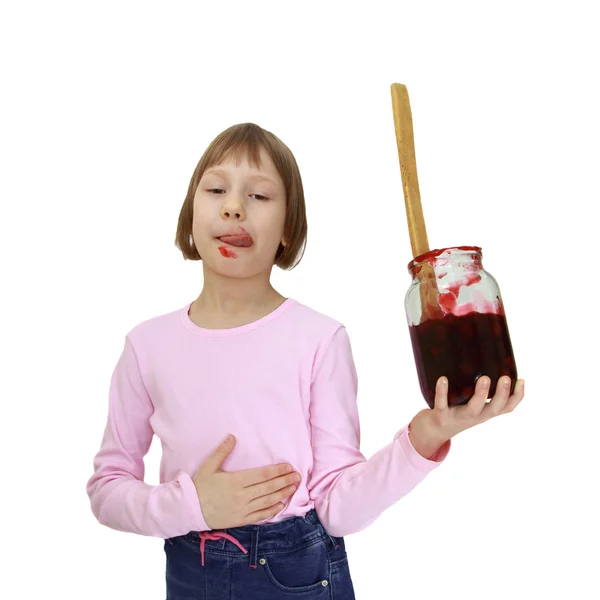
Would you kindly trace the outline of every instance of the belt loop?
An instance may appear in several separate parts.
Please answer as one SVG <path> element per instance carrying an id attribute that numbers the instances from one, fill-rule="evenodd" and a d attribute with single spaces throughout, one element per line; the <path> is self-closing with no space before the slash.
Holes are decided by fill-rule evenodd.
<path id="1" fill-rule="evenodd" d="M 334 548 L 335 549 L 339 548 L 339 546 L 330 534 L 325 530 L 327 534 L 327 535 L 332 543 L 332 544 Z"/>
<path id="2" fill-rule="evenodd" d="M 258 541 L 259 533 L 258 526 L 253 526 L 251 532 L 251 538 L 250 561 L 250 567 L 256 569 L 258 560 Z"/>

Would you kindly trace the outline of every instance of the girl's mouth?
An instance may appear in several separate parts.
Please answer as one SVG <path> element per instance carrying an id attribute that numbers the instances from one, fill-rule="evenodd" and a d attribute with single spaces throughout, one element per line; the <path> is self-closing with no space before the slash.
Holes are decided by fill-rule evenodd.
<path id="1" fill-rule="evenodd" d="M 235 235 L 227 235 L 216 238 L 224 243 L 238 248 L 243 247 L 251 247 L 253 244 L 253 240 L 251 236 L 247 234 L 237 234 Z"/>

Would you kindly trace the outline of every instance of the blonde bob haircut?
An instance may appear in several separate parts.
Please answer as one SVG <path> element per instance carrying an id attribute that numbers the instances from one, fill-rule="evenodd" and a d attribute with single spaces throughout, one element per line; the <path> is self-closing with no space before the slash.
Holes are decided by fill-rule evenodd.
<path id="1" fill-rule="evenodd" d="M 185 260 L 202 260 L 192 238 L 193 205 L 195 193 L 205 170 L 219 163 L 230 155 L 239 162 L 241 156 L 247 156 L 249 164 L 254 167 L 260 169 L 262 165 L 260 161 L 260 148 L 263 147 L 270 156 L 284 184 L 286 197 L 286 212 L 283 235 L 287 243 L 285 248 L 281 243 L 274 258 L 274 264 L 284 270 L 291 270 L 300 262 L 306 245 L 307 231 L 307 224 L 303 186 L 298 166 L 292 152 L 280 139 L 270 132 L 253 123 L 235 124 L 221 133 L 210 143 L 193 172 L 186 196 L 180 211 L 174 245 L 182 252 Z"/>

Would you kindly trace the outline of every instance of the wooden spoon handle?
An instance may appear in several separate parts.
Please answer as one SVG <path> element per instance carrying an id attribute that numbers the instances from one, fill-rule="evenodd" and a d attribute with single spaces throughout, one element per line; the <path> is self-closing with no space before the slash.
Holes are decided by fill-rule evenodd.
<path id="1" fill-rule="evenodd" d="M 399 83 L 392 83 L 391 88 L 393 114 L 405 203 L 411 245 L 414 258 L 429 251 L 429 246 L 420 195 L 417 172 L 414 143 L 412 115 L 408 93 L 406 86 Z"/>
<path id="2" fill-rule="evenodd" d="M 395 129 L 408 225 L 413 258 L 421 255 L 429 251 L 429 246 L 419 190 L 414 143 L 412 116 L 407 88 L 404 84 L 394 83 L 391 86 L 392 103 Z M 443 314 L 438 302 L 438 288 L 434 270 L 428 263 L 424 263 L 419 274 L 422 321 L 431 318 L 441 318 Z"/>

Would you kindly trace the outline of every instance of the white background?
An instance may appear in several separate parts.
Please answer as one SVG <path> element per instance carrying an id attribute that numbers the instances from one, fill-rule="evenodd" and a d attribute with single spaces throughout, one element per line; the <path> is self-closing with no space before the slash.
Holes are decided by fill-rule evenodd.
<path id="1" fill-rule="evenodd" d="M 85 489 L 106 420 L 109 381 L 127 331 L 142 320 L 173 310 L 196 298 L 202 286 L 201 263 L 186 262 L 174 246 L 175 224 L 194 168 L 211 139 L 230 125 L 251 120 L 279 136 L 294 152 L 304 178 L 310 237 L 303 262 L 292 272 L 273 271 L 276 289 L 344 322 L 351 336 L 358 373 L 363 454 L 372 456 L 424 405 L 418 386 L 402 302 L 410 281 L 406 266 L 411 256 L 391 108 L 390 83 L 407 84 L 412 108 L 419 181 L 431 247 L 482 245 L 485 267 L 500 282 L 520 376 L 526 379 L 527 396 L 517 411 L 458 435 L 446 463 L 366 530 L 345 537 L 357 599 L 599 598 L 597 456 L 599 435 L 597 225 L 599 145 L 598 32 L 591 2 L 363 2 L 163 2 L 7 2 L 0 11 L 0 42 L 2 51 L 0 224 L 1 264 L 2 536 L 2 598 L 161 599 L 165 597 L 163 540 L 110 530 L 94 520 Z M 146 461 L 148 483 L 158 484 L 159 443 L 156 437 Z"/>

